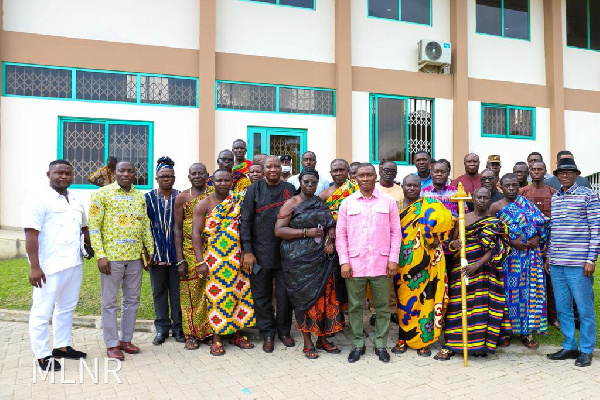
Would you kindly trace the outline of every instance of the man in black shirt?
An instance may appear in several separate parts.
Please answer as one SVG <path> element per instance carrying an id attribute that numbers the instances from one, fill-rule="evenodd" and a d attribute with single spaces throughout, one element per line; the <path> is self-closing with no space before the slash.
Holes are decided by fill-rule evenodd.
<path id="1" fill-rule="evenodd" d="M 274 349 L 274 338 L 276 331 L 280 339 L 286 347 L 292 347 L 296 345 L 290 334 L 292 318 L 292 306 L 286 291 L 283 272 L 281 268 L 280 248 L 281 240 L 274 235 L 274 228 L 279 210 L 285 201 L 293 196 L 295 188 L 292 184 L 280 180 L 282 169 L 280 159 L 275 156 L 270 156 L 265 159 L 264 170 L 265 179 L 257 181 L 248 187 L 242 207 L 240 234 L 244 255 L 243 260 L 244 266 L 252 271 L 250 281 L 254 304 L 255 314 L 259 331 L 264 340 L 263 350 L 270 354 Z M 273 307 L 273 282 L 275 282 L 276 316 Z"/>
<path id="2" fill-rule="evenodd" d="M 505 197 L 504 194 L 497 190 L 498 178 L 493 170 L 489 169 L 484 169 L 480 174 L 480 178 L 481 186 L 487 188 L 491 193 L 491 200 L 490 204 L 491 204 Z"/>

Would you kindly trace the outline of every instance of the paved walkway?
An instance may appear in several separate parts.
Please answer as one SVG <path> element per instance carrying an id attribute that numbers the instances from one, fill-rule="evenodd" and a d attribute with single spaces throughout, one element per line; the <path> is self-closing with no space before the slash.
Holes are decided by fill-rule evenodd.
<path id="1" fill-rule="evenodd" d="M 161 346 L 151 345 L 152 333 L 136 333 L 133 341 L 143 349 L 139 355 L 127 355 L 117 375 L 122 383 L 118 383 L 114 375 L 109 374 L 105 384 L 104 349 L 101 330 L 92 328 L 74 328 L 73 347 L 88 352 L 87 364 L 93 369 L 93 358 L 99 358 L 99 379 L 96 385 L 86 370 L 80 371 L 78 361 L 67 360 L 64 364 L 64 375 L 55 373 L 55 384 L 47 377 L 45 382 L 37 372 L 37 383 L 33 383 L 33 362 L 26 323 L 0 321 L 0 398 L 72 399 L 99 398 L 155 399 L 243 398 L 339 399 L 356 398 L 364 399 L 401 398 L 451 398 L 464 399 L 551 398 L 573 399 L 596 398 L 600 397 L 600 359 L 596 358 L 591 368 L 575 368 L 572 361 L 550 362 L 545 359 L 545 354 L 554 348 L 542 348 L 538 351 L 530 351 L 517 344 L 486 359 L 470 359 L 469 368 L 463 368 L 461 356 L 444 363 L 428 358 L 420 358 L 411 350 L 400 356 L 393 355 L 390 364 L 379 363 L 372 350 L 372 343 L 368 341 L 367 355 L 355 364 L 349 364 L 346 359 L 350 347 L 347 339 L 341 332 L 334 340 L 344 347 L 341 355 L 321 354 L 317 361 L 303 358 L 299 332 L 293 334 L 298 344 L 296 348 L 287 349 L 278 340 L 273 354 L 265 354 L 258 344 L 254 350 L 243 350 L 226 345 L 227 354 L 221 357 L 211 357 L 205 344 L 195 351 L 187 351 L 171 338 Z M 114 369 L 117 362 L 111 361 L 108 368 Z M 397 334 L 397 328 L 390 334 L 391 339 Z"/>

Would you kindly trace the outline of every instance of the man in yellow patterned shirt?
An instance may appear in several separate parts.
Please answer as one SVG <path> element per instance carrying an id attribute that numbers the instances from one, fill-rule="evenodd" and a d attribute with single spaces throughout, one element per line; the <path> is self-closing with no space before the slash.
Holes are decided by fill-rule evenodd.
<path id="1" fill-rule="evenodd" d="M 144 195 L 132 185 L 137 173 L 134 166 L 130 161 L 122 161 L 117 164 L 115 173 L 116 182 L 101 188 L 92 195 L 89 213 L 89 227 L 92 245 L 98 259 L 98 267 L 101 274 L 101 313 L 104 339 L 107 349 L 108 358 L 124 359 L 123 351 L 130 354 L 138 353 L 140 349 L 131 343 L 139 305 L 143 265 L 141 258 L 144 248 L 149 252 L 153 252 L 153 240 L 147 215 Z M 117 299 L 120 286 L 122 290 L 122 310 L 121 337 L 118 336 L 117 319 Z M 153 260 L 151 254 L 147 260 Z"/>

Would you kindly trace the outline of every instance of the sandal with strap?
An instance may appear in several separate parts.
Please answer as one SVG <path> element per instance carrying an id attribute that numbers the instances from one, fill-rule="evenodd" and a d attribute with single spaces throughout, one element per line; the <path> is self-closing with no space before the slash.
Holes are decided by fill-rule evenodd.
<path id="1" fill-rule="evenodd" d="M 535 350 L 539 349 L 539 344 L 529 336 L 522 336 L 521 339 L 521 341 L 525 347 L 529 348 L 527 349 Z"/>
<path id="2" fill-rule="evenodd" d="M 319 356 L 317 351 L 315 347 L 313 346 L 309 347 L 311 348 L 304 348 L 303 351 L 305 355 L 308 359 L 317 359 Z"/>
<path id="3" fill-rule="evenodd" d="M 408 347 L 407 348 L 407 344 L 402 340 L 398 340 L 397 344 L 391 349 L 391 352 L 394 354 L 402 354 L 406 352 Z"/>
<path id="4" fill-rule="evenodd" d="M 317 343 L 316 347 L 317 349 L 321 349 L 328 353 L 333 354 L 337 354 L 341 353 L 341 351 L 334 343 L 327 341 L 325 341 L 321 344 Z"/>
<path id="5" fill-rule="evenodd" d="M 220 342 L 215 342 L 211 344 L 210 353 L 213 356 L 221 356 L 225 354 L 226 353 L 222 343 Z"/>
<path id="6" fill-rule="evenodd" d="M 250 343 L 247 338 L 246 336 L 239 336 L 235 339 L 231 339 L 229 340 L 229 344 L 235 345 L 237 347 L 241 349 L 252 349 L 255 347 L 254 344 Z"/>
<path id="7" fill-rule="evenodd" d="M 442 348 L 434 357 L 435 360 L 442 361 L 447 361 L 451 359 L 455 354 L 455 352 L 450 350 L 446 348 Z"/>
<path id="8" fill-rule="evenodd" d="M 199 348 L 200 347 L 200 343 L 198 339 L 191 337 L 187 337 L 186 336 L 185 341 L 184 349 L 189 350 L 195 350 Z"/>
<path id="9" fill-rule="evenodd" d="M 501 336 L 498 342 L 497 346 L 500 347 L 509 347 L 511 343 L 510 342 L 510 336 Z"/>
<path id="10" fill-rule="evenodd" d="M 417 352 L 418 356 L 425 357 L 429 357 L 431 356 L 431 352 L 429 346 L 426 346 L 422 348 L 417 350 Z"/>

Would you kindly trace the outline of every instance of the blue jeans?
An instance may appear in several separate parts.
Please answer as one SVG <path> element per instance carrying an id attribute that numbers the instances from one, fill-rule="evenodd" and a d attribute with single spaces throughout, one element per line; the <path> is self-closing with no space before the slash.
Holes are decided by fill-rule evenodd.
<path id="1" fill-rule="evenodd" d="M 573 298 L 578 308 L 581 323 L 580 328 L 580 343 L 579 350 L 584 353 L 592 353 L 595 347 L 596 335 L 596 326 L 594 304 L 593 281 L 593 276 L 584 277 L 584 267 L 572 267 L 554 266 L 550 265 L 550 274 L 553 286 L 557 313 L 563 335 L 564 335 L 563 348 L 567 350 L 577 350 L 577 343 L 575 335 L 575 328 L 573 306 Z"/>

